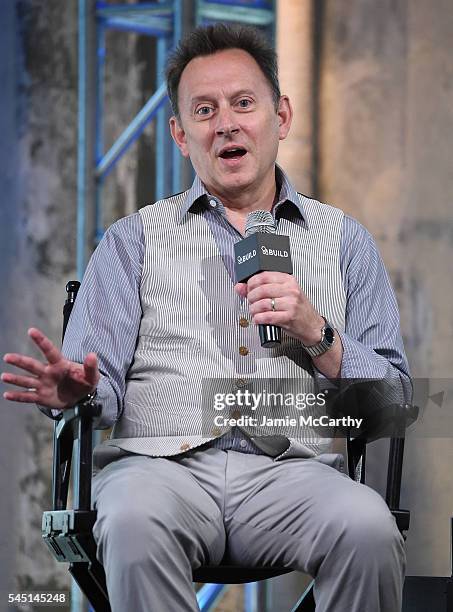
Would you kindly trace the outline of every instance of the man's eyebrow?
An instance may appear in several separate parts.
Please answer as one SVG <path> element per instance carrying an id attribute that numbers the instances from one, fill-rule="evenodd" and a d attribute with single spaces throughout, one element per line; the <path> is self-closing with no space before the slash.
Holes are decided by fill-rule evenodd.
<path id="1" fill-rule="evenodd" d="M 211 94 L 201 94 L 203 95 L 198 95 L 191 98 L 190 100 L 191 106 L 199 102 L 211 101 L 215 101 L 215 95 Z M 234 92 L 228 96 L 231 99 L 237 98 L 238 96 L 245 95 L 255 95 L 253 91 L 248 89 L 242 89 Z"/>

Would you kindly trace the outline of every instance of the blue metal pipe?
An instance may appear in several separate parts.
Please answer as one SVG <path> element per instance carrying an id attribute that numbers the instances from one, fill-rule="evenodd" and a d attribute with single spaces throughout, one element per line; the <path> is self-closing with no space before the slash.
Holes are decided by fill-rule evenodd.
<path id="1" fill-rule="evenodd" d="M 314 585 L 314 580 L 309 583 L 309 584 L 295 605 L 292 609 L 291 612 L 296 612 L 297 609 L 303 601 Z"/>
<path id="2" fill-rule="evenodd" d="M 105 48 L 105 25 L 103 21 L 99 19 L 96 35 L 97 43 L 96 88 L 96 106 L 95 129 L 95 161 L 101 159 L 104 151 L 104 128 L 103 124 L 104 104 L 104 76 L 106 49 Z M 95 247 L 99 243 L 103 232 L 102 207 L 103 185 L 102 176 L 96 181 L 95 196 Z"/>
<path id="3" fill-rule="evenodd" d="M 112 5 L 106 2 L 96 2 L 96 9 L 97 15 L 102 16 L 120 14 L 130 14 L 132 15 L 136 13 L 164 14 L 171 15 L 173 8 L 173 1 L 168 1 L 166 2 L 140 3 L 138 4 L 120 4 Z"/>
<path id="4" fill-rule="evenodd" d="M 244 584 L 244 612 L 258 612 L 258 586 L 256 582 L 252 582 Z"/>
<path id="5" fill-rule="evenodd" d="M 178 193 L 182 190 L 181 179 L 181 154 L 176 144 L 172 140 L 171 152 L 172 150 L 172 166 L 171 189 L 172 193 Z M 174 15 L 173 38 L 173 47 L 175 48 L 181 39 L 182 33 L 182 0 L 174 0 Z"/>
<path id="6" fill-rule="evenodd" d="M 87 37 L 86 33 L 87 13 L 87 0 L 79 0 L 78 9 L 78 28 L 79 32 L 78 41 L 78 131 L 77 174 L 77 211 L 76 234 L 76 252 L 77 274 L 78 278 L 81 279 L 85 268 L 85 229 L 86 213 L 85 206 L 87 190 L 86 161 L 86 116 L 87 112 L 86 105 L 87 61 L 86 54 L 86 47 Z"/>
<path id="7" fill-rule="evenodd" d="M 203 0 L 203 3 L 208 5 L 211 4 L 220 4 L 229 6 L 230 8 L 234 8 L 238 6 L 252 9 L 259 8 L 270 9 L 272 6 L 272 0 L 215 0 Z"/>
<path id="8" fill-rule="evenodd" d="M 166 172 L 170 162 L 167 158 L 167 144 L 168 138 L 167 129 L 166 114 L 165 109 L 161 107 L 157 114 L 156 125 L 156 136 L 155 140 L 156 144 L 156 200 L 158 200 L 168 195 L 167 190 Z M 157 59 L 156 74 L 158 82 L 163 78 L 163 76 L 168 44 L 166 38 L 160 37 L 157 41 Z"/>
<path id="9" fill-rule="evenodd" d="M 208 612 L 217 602 L 224 594 L 229 587 L 229 585 L 219 584 L 214 584 L 206 583 L 197 593 L 197 598 L 198 604 L 200 608 L 200 612 Z"/>
<path id="10" fill-rule="evenodd" d="M 166 84 L 162 83 L 155 93 L 151 97 L 115 142 L 109 150 L 97 164 L 95 173 L 97 177 L 106 177 L 115 163 L 127 150 L 131 145 L 139 136 L 149 121 L 153 118 L 155 114 L 167 100 L 166 91 Z"/>
<path id="11" fill-rule="evenodd" d="M 258 26 L 268 26 L 272 24 L 274 20 L 274 16 L 273 11 L 265 9 L 234 5 L 208 3 L 199 1 L 198 10 L 202 19 L 206 19 L 214 21 L 227 21 L 240 22 L 246 24 Z"/>
<path id="12" fill-rule="evenodd" d="M 171 24 L 162 19 L 162 20 L 155 19 L 153 24 L 148 21 L 149 25 L 145 22 L 141 24 L 123 19 L 124 20 L 113 18 L 104 20 L 105 25 L 110 29 L 114 30 L 130 32 L 152 36 L 161 37 L 171 32 Z"/>

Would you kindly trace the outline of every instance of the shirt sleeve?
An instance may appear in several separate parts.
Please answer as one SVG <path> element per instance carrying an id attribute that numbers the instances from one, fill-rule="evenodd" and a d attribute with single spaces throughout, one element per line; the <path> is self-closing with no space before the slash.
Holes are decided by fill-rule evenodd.
<path id="1" fill-rule="evenodd" d="M 399 400 L 410 401 L 412 393 L 412 385 L 400 330 L 400 322 L 397 301 L 387 272 L 374 240 L 370 233 L 359 223 L 351 217 L 345 215 L 343 223 L 340 263 L 347 298 L 346 307 L 345 332 L 339 332 L 344 349 L 341 370 L 341 379 L 384 379 L 388 381 L 399 381 Z"/>
<path id="2" fill-rule="evenodd" d="M 139 212 L 115 222 L 105 233 L 89 262 L 74 305 L 66 331 L 62 351 L 69 360 L 81 363 L 88 352 L 97 353 L 101 377 L 97 389 L 97 398 L 102 407 L 102 414 L 94 423 L 95 429 L 104 429 L 110 427 L 121 416 L 126 380 L 126 375 L 133 358 L 142 314 L 140 298 L 140 288 L 144 251 L 144 242 L 142 221 Z M 60 412 L 40 407 L 49 417 L 58 418 Z"/>

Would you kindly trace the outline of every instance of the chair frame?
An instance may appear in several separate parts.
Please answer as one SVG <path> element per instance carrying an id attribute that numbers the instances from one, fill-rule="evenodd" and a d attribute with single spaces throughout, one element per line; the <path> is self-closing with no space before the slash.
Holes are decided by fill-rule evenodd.
<path id="1" fill-rule="evenodd" d="M 91 508 L 92 450 L 93 419 L 100 415 L 101 407 L 95 400 L 90 399 L 62 412 L 61 418 L 54 423 L 53 450 L 52 509 L 43 513 L 42 524 L 42 537 L 56 561 L 69 563 L 69 571 L 88 600 L 95 612 L 111 612 L 104 569 L 96 557 L 96 545 L 92 532 L 97 512 Z M 409 527 L 410 512 L 399 508 L 404 447 L 404 428 L 399 428 L 399 437 L 391 437 L 388 462 L 386 501 L 403 536 Z M 221 585 L 246 583 L 269 579 L 293 571 L 289 568 L 247 568 L 236 566 L 220 565 L 200 568 L 193 572 L 193 582 L 214 583 Z M 348 470 L 350 477 L 364 483 L 365 475 L 366 444 L 376 438 L 363 431 L 360 436 L 353 439 L 347 437 Z M 80 283 L 71 280 L 66 286 L 67 296 L 63 311 L 63 337 Z M 314 610 L 313 588 L 309 587 L 291 612 L 308 612 Z M 73 493 L 73 509 L 67 509 L 71 467 L 74 450 L 75 483 Z M 398 406 L 406 424 L 408 413 L 414 421 L 419 410 L 414 406 L 406 404 Z M 202 609 L 209 609 L 207 604 Z"/>

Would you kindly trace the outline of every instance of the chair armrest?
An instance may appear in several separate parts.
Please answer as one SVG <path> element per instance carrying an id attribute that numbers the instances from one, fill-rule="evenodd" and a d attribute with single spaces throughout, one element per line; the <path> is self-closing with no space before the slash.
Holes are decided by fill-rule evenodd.
<path id="1" fill-rule="evenodd" d="M 100 404 L 92 400 L 90 400 L 74 405 L 76 406 L 64 410 L 60 419 L 58 420 L 55 432 L 58 438 L 64 431 L 71 427 L 72 428 L 73 423 L 79 419 L 84 418 L 89 418 L 93 419 L 101 415 L 102 409 Z"/>
<path id="2" fill-rule="evenodd" d="M 412 425 L 418 419 L 419 410 L 418 406 L 406 403 L 402 404 L 391 404 L 382 408 L 382 410 L 369 415 L 368 416 L 364 425 L 353 439 L 361 439 L 367 444 L 384 437 L 393 438 L 404 438 L 406 429 Z"/>
<path id="3" fill-rule="evenodd" d="M 101 407 L 94 399 L 90 398 L 63 412 L 61 419 L 54 424 L 53 473 L 52 492 L 53 510 L 66 510 L 73 450 L 75 445 L 74 486 L 74 509 L 81 510 L 90 510 L 91 506 L 92 437 L 93 421 L 101 412 Z"/>
<path id="4" fill-rule="evenodd" d="M 359 438 L 368 443 L 383 437 L 404 437 L 405 429 L 414 423 L 418 416 L 418 407 L 405 402 L 401 400 L 401 390 L 396 380 L 378 379 L 350 379 L 340 382 L 337 387 L 329 388 L 329 397 L 326 407 L 329 416 L 337 419 L 343 417 L 363 420 L 359 428 L 352 428 L 347 425 L 338 427 L 338 430 L 344 435 L 355 439 Z"/>

